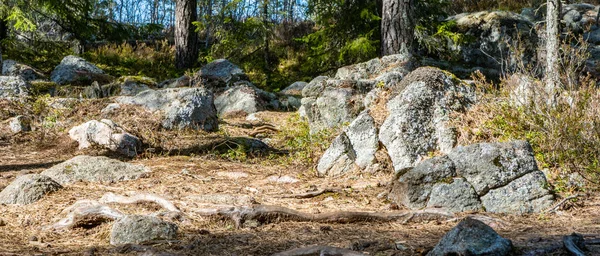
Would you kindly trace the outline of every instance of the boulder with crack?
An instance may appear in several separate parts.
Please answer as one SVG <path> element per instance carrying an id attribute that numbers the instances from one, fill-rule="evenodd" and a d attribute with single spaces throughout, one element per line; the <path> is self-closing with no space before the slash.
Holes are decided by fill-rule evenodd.
<path id="1" fill-rule="evenodd" d="M 70 138 L 79 142 L 79 149 L 84 149 L 96 145 L 109 149 L 112 151 L 128 157 L 135 157 L 140 150 L 142 144 L 139 138 L 127 132 L 112 121 L 107 119 L 104 119 L 99 121 L 93 120 L 72 128 L 69 132 Z"/>
<path id="2" fill-rule="evenodd" d="M 431 158 L 398 174 L 391 187 L 389 199 L 413 209 L 430 208 L 443 208 L 453 212 L 476 211 L 485 211 L 497 213 L 529 213 L 542 212 L 553 204 L 554 198 L 548 188 L 544 174 L 538 169 L 531 146 L 526 141 L 515 141 L 508 143 L 484 143 L 458 147 L 451 151 L 448 155 Z"/>
<path id="3" fill-rule="evenodd" d="M 115 100 L 121 104 L 139 105 L 152 112 L 157 112 L 163 116 L 162 126 L 167 129 L 187 129 L 185 128 L 199 129 L 207 131 L 216 131 L 218 127 L 217 111 L 214 104 L 212 92 L 204 88 L 172 88 L 174 89 L 151 90 L 147 90 L 140 93 L 135 96 L 125 96 L 119 97 Z"/>

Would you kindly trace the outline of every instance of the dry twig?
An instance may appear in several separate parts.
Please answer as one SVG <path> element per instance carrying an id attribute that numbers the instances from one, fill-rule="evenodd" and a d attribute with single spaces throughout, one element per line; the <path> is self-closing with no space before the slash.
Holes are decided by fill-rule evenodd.
<path id="1" fill-rule="evenodd" d="M 271 256 L 307 256 L 311 255 L 330 256 L 365 256 L 365 254 L 358 252 L 346 249 L 334 247 L 326 246 L 312 246 L 308 247 L 300 248 L 286 251 L 274 254 Z"/>
<path id="2" fill-rule="evenodd" d="M 341 190 L 329 188 L 319 190 L 305 193 L 301 194 L 289 195 L 276 196 L 279 198 L 287 198 L 302 199 L 306 199 L 316 197 L 323 194 L 328 193 L 336 193 L 340 191 Z"/>

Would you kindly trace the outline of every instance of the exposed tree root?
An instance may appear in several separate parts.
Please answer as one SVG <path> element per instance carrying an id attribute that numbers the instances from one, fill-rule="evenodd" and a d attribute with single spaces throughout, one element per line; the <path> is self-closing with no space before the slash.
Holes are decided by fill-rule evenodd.
<path id="1" fill-rule="evenodd" d="M 312 255 L 321 256 L 365 256 L 366 254 L 346 249 L 334 247 L 326 246 L 312 246 L 290 250 L 274 254 L 271 256 L 314 256 Z"/>
<path id="2" fill-rule="evenodd" d="M 302 199 L 306 199 L 316 197 L 323 194 L 328 193 L 335 193 L 341 191 L 337 189 L 325 188 L 326 189 L 316 190 L 318 191 L 309 192 L 301 194 L 292 195 L 288 195 L 276 196 L 279 198 L 287 198 Z"/>
<path id="3" fill-rule="evenodd" d="M 117 195 L 108 191 L 100 200 L 100 202 L 106 204 L 110 203 L 129 204 L 133 204 L 145 202 L 151 202 L 159 205 L 163 208 L 169 211 L 174 212 L 180 212 L 180 210 L 172 203 L 168 200 L 164 198 L 157 195 L 149 194 L 137 194 L 130 197 Z"/>
<path id="4" fill-rule="evenodd" d="M 262 134 L 272 132 L 280 132 L 280 130 L 276 128 L 271 125 L 262 125 L 264 126 L 257 127 L 253 129 L 253 131 L 248 133 L 248 135 L 252 137 L 256 137 L 258 134 Z"/>
<path id="5" fill-rule="evenodd" d="M 278 206 L 257 205 L 251 206 L 214 206 L 211 208 L 189 209 L 197 214 L 208 217 L 223 217 L 228 218 L 235 222 L 237 228 L 243 227 L 244 223 L 248 221 L 256 221 L 262 224 L 285 222 L 305 222 L 336 223 L 341 224 L 361 222 L 381 222 L 402 221 L 403 223 L 433 220 L 446 220 L 455 216 L 450 213 L 434 210 L 412 211 L 393 213 L 348 212 L 335 212 L 314 214 L 301 212 L 287 208 Z"/>
<path id="6" fill-rule="evenodd" d="M 104 204 L 101 204 L 95 201 L 88 200 L 77 201 L 73 206 L 67 208 L 63 212 L 67 212 L 67 216 L 50 227 L 56 230 L 68 229 L 78 227 L 90 227 L 99 225 L 105 222 L 118 219 L 124 216 L 124 214 Z"/>
<path id="7" fill-rule="evenodd" d="M 565 198 L 558 203 L 552 207 L 546 210 L 545 213 L 550 213 L 554 212 L 567 202 L 573 199 L 580 197 L 579 193 L 574 195 L 570 196 L 566 198 Z"/>
<path id="8" fill-rule="evenodd" d="M 574 233 L 570 235 L 563 237 L 563 242 L 564 248 L 571 254 L 569 255 L 578 256 L 583 256 L 587 255 L 582 251 L 586 249 L 584 237 L 579 234 Z"/>

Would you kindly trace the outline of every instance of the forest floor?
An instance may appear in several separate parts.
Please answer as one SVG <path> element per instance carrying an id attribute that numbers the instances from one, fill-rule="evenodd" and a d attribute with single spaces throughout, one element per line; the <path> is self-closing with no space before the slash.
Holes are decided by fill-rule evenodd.
<path id="1" fill-rule="evenodd" d="M 185 221 L 179 223 L 179 238 L 175 241 L 151 246 L 157 251 L 186 255 L 270 255 L 277 252 L 313 245 L 325 245 L 355 249 L 373 255 L 421 255 L 433 248 L 442 236 L 468 214 L 462 214 L 449 221 L 371 223 L 328 224 L 307 222 L 283 222 L 237 228 L 232 221 L 199 216 L 194 213 L 195 197 L 212 194 L 229 195 L 233 198 L 250 198 L 263 205 L 276 205 L 310 213 L 321 213 L 337 211 L 390 212 L 403 211 L 385 199 L 386 186 L 394 176 L 390 173 L 355 174 L 337 178 L 317 177 L 311 166 L 267 159 L 254 159 L 247 161 L 234 161 L 210 154 L 189 156 L 143 156 L 130 162 L 151 167 L 153 172 L 147 178 L 110 184 L 78 182 L 52 194 L 31 205 L 19 206 L 0 205 L 0 255 L 81 255 L 138 254 L 135 248 L 124 246 L 115 247 L 109 244 L 111 222 L 90 228 L 80 228 L 59 232 L 43 229 L 65 216 L 60 213 L 79 199 L 98 199 L 107 192 L 124 195 L 147 193 L 159 195 L 172 201 L 183 213 Z M 590 193 L 578 199 L 577 204 L 568 204 L 566 208 L 551 214 L 516 215 L 478 214 L 488 216 L 489 224 L 501 235 L 512 240 L 519 254 L 535 248 L 544 248 L 561 243 L 563 236 L 576 232 L 588 239 L 600 239 L 600 194 Z M 19 175 L 27 173 L 39 173 L 53 165 L 79 154 L 76 143 L 70 143 L 65 134 L 56 144 L 42 147 L 34 143 L 12 143 L 0 140 L 0 188 L 5 187 Z M 145 203 L 134 205 L 113 205 L 120 211 L 133 214 L 149 214 L 158 210 L 156 205 Z M 285 198 L 280 196 L 299 194 L 326 188 L 336 191 L 305 199 Z M 274 113 L 270 121 L 276 126 L 290 114 Z M 237 129 L 234 133 L 244 134 L 252 131 L 225 125 L 223 129 Z M 600 255 L 600 247 L 590 247 L 590 255 Z M 549 255 L 568 255 L 560 249 Z"/>

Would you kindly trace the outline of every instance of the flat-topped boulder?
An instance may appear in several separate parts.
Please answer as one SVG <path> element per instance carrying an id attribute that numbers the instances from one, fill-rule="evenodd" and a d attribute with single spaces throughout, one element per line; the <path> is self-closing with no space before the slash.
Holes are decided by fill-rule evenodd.
<path id="1" fill-rule="evenodd" d="M 128 157 L 135 157 L 141 149 L 141 140 L 137 137 L 129 133 L 112 121 L 107 119 L 104 119 L 99 121 L 93 120 L 72 128 L 69 132 L 69 137 L 79 143 L 79 149 L 85 149 L 94 146 L 99 146 Z"/>
<path id="2" fill-rule="evenodd" d="M 78 181 L 99 182 L 117 182 L 129 180 L 133 180 L 145 177 L 152 171 L 149 168 L 142 165 L 136 165 L 128 163 L 102 156 L 89 156 L 81 155 L 54 166 L 42 172 L 41 174 L 48 176 L 62 185 L 70 184 Z"/>
<path id="3" fill-rule="evenodd" d="M 116 221 L 113 225 L 110 236 L 110 245 L 139 244 L 148 243 L 154 241 L 174 240 L 177 238 L 178 226 L 173 223 L 164 221 L 156 217 L 151 216 L 133 215 L 128 215 Z"/>
<path id="4" fill-rule="evenodd" d="M 51 72 L 51 81 L 60 85 L 72 84 L 81 85 L 89 85 L 95 81 L 99 82 L 101 84 L 108 84 L 113 78 L 106 74 L 104 71 L 93 64 L 80 57 L 71 55 L 64 57 L 60 64 Z"/>

